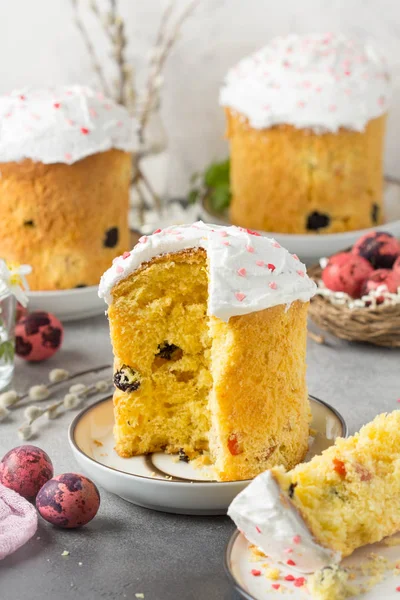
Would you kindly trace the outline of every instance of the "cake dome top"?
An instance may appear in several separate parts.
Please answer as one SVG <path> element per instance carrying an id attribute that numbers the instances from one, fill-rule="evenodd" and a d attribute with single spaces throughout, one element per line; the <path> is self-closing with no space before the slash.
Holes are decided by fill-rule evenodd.
<path id="1" fill-rule="evenodd" d="M 236 111 L 247 118 L 252 128 L 261 129 L 281 124 L 287 124 L 300 128 L 310 128 L 319 133 L 326 131 L 336 132 L 340 127 L 362 132 L 369 120 L 379 116 L 387 111 L 390 94 L 390 80 L 385 59 L 372 45 L 340 35 L 329 34 L 293 35 L 276 38 L 269 44 L 250 56 L 242 60 L 228 72 L 220 94 L 220 104 Z"/>
<path id="2" fill-rule="evenodd" d="M 207 252 L 209 271 L 209 286 L 208 313 L 226 321 L 233 316 L 246 314 L 282 304 L 291 304 L 294 300 L 308 301 L 316 292 L 316 284 L 307 276 L 305 267 L 296 256 L 291 254 L 276 241 L 249 230 L 234 226 L 228 227 L 209 225 L 200 221 L 190 225 L 185 225 L 158 230 L 149 236 L 142 236 L 133 250 L 115 259 L 111 268 L 102 276 L 99 288 L 99 295 L 109 304 L 113 302 L 112 291 L 117 283 L 127 277 L 144 263 L 159 255 L 194 248 L 204 248 Z"/>
<path id="3" fill-rule="evenodd" d="M 56 163 L 73 163 L 90 155 L 115 148 L 126 151 L 133 151 L 136 145 L 134 123 L 127 110 L 109 99 L 87 87 L 75 85 L 42 89 L 25 88 L 0 97 L 0 162 L 14 162 L 29 159 L 47 164 Z"/>

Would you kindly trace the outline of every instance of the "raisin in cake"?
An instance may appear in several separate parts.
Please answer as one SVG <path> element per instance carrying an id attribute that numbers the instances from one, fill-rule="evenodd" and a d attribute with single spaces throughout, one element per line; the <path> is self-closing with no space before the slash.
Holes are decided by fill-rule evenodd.
<path id="1" fill-rule="evenodd" d="M 390 93 L 390 83 L 386 62 L 379 52 L 369 44 L 339 34 L 291 35 L 276 39 L 229 71 L 220 95 L 220 104 L 225 108 L 227 119 L 227 134 L 231 149 L 231 219 L 234 224 L 269 231 L 293 233 L 328 233 L 367 228 L 383 222 L 382 192 L 382 164 L 385 123 Z"/>
<path id="2" fill-rule="evenodd" d="M 70 86 L 48 89 L 25 89 L 0 97 L 0 188 L 2 217 L 0 223 L 0 255 L 9 262 L 28 263 L 33 269 L 28 281 L 33 290 L 52 290 L 97 285 L 101 275 L 114 257 L 121 253 L 129 244 L 128 217 L 128 204 L 131 175 L 131 153 L 135 147 L 133 123 L 126 109 L 86 87 Z"/>
<path id="3" fill-rule="evenodd" d="M 306 324 L 308 301 L 315 291 L 315 285 L 307 276 L 304 265 L 275 241 L 241 228 L 212 226 L 199 222 L 189 226 L 171 227 L 143 237 L 132 251 L 124 253 L 102 277 L 99 294 L 109 303 L 108 313 L 115 363 L 115 427 L 116 449 L 124 457 L 158 451 L 183 452 L 191 458 L 208 449 L 214 463 L 217 479 L 236 480 L 251 478 L 272 465 L 281 464 L 290 467 L 301 461 L 307 450 L 310 415 L 306 384 Z"/>

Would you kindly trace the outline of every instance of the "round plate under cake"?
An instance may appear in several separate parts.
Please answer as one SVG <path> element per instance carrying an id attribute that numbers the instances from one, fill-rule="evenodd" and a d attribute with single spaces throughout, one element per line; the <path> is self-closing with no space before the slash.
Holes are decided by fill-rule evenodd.
<path id="1" fill-rule="evenodd" d="M 308 264 L 317 263 L 320 257 L 328 256 L 353 245 L 359 237 L 372 230 L 386 231 L 400 238 L 400 181 L 392 178 L 385 178 L 384 202 L 387 222 L 374 228 L 338 233 L 325 234 L 321 233 L 315 234 L 293 234 L 259 231 L 263 234 L 274 238 L 291 253 L 296 253 L 304 263 Z M 228 212 L 218 213 L 212 210 L 206 198 L 204 198 L 200 207 L 201 218 L 206 222 L 210 222 L 220 225 L 230 225 Z"/>
<path id="2" fill-rule="evenodd" d="M 311 596 L 307 589 L 307 575 L 300 573 L 292 568 L 273 561 L 269 558 L 258 555 L 243 535 L 236 530 L 231 537 L 228 543 L 225 554 L 225 569 L 232 583 L 241 596 L 247 600 L 275 600 L 282 597 L 283 593 L 289 593 L 292 600 L 310 600 Z M 396 564 L 400 564 L 400 535 L 398 534 L 382 542 L 360 548 L 349 557 L 342 561 L 341 566 L 349 570 L 353 578 L 351 584 L 363 586 L 369 589 L 359 597 L 365 600 L 391 600 L 398 599 L 399 593 L 396 589 L 400 584 L 400 570 L 395 568 Z M 267 576 L 269 569 L 279 569 L 279 578 L 270 580 Z M 304 578 L 304 583 L 298 587 L 302 582 L 296 583 L 297 578 Z M 296 578 L 291 581 L 285 579 L 288 575 Z M 253 575 L 254 570 L 261 574 Z"/>
<path id="3" fill-rule="evenodd" d="M 211 467 L 194 468 L 190 463 L 179 461 L 179 456 L 160 453 L 123 459 L 114 451 L 113 424 L 113 409 L 112 398 L 105 398 L 84 409 L 74 419 L 69 430 L 69 441 L 76 460 L 88 476 L 105 489 L 135 504 L 156 510 L 180 514 L 207 515 L 225 514 L 229 505 L 235 496 L 247 485 L 249 481 L 216 482 L 212 478 Z M 343 418 L 337 411 L 322 401 L 310 396 L 312 419 L 309 450 L 306 460 L 333 444 L 337 437 L 347 437 L 347 427 Z"/>
<path id="4" fill-rule="evenodd" d="M 62 322 L 72 321 L 92 317 L 105 313 L 106 307 L 104 300 L 98 297 L 98 286 L 87 286 L 89 287 L 52 291 L 30 291 L 26 293 L 29 299 L 29 310 L 43 310 L 51 313 L 58 317 Z"/>

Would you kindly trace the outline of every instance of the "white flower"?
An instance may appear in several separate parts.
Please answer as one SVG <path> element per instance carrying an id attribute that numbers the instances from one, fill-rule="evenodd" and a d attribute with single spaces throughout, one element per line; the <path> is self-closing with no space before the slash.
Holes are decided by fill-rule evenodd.
<path id="1" fill-rule="evenodd" d="M 39 385 L 35 385 L 29 388 L 29 398 L 34 401 L 38 401 L 45 400 L 50 395 L 50 391 L 48 389 L 46 385 L 41 384 Z"/>
<path id="2" fill-rule="evenodd" d="M 9 411 L 4 407 L 0 407 L 0 422 L 6 419 L 9 413 Z"/>
<path id="3" fill-rule="evenodd" d="M 0 407 L 5 408 L 9 407 L 16 403 L 18 401 L 19 397 L 16 391 L 14 390 L 10 390 L 0 394 Z"/>
<path id="4" fill-rule="evenodd" d="M 81 383 L 79 383 L 72 385 L 69 389 L 69 391 L 73 394 L 82 394 L 86 392 L 87 391 L 87 387 L 85 384 Z"/>
<path id="5" fill-rule="evenodd" d="M 49 378 L 50 382 L 55 383 L 61 382 L 69 378 L 69 373 L 66 369 L 56 368 L 51 370 L 49 374 Z"/>
<path id="6" fill-rule="evenodd" d="M 101 380 L 99 380 L 99 381 L 95 383 L 95 389 L 100 392 L 104 392 L 108 391 L 110 385 L 107 381 Z"/>
<path id="7" fill-rule="evenodd" d="M 33 435 L 33 431 L 32 427 L 28 424 L 23 424 L 18 430 L 18 436 L 23 440 L 29 440 Z"/>
<path id="8" fill-rule="evenodd" d="M 24 411 L 24 417 L 30 422 L 31 422 L 42 416 L 44 412 L 44 410 L 43 410 L 37 406 L 28 406 Z"/>
<path id="9" fill-rule="evenodd" d="M 67 393 L 64 397 L 63 403 L 66 410 L 72 410 L 80 406 L 81 402 L 81 398 L 79 398 L 76 394 L 72 393 Z"/>
<path id="10" fill-rule="evenodd" d="M 0 259 L 0 282 L 4 288 L 16 297 L 17 301 L 25 307 L 28 303 L 28 299 L 23 290 L 29 290 L 29 286 L 25 277 L 31 273 L 32 269 L 29 265 L 16 265 L 12 264 L 8 265 L 3 259 Z"/>

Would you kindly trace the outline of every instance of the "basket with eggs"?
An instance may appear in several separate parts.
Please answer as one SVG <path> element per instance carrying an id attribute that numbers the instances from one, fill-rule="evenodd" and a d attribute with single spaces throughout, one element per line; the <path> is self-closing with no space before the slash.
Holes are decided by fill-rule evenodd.
<path id="1" fill-rule="evenodd" d="M 308 272 L 318 285 L 317 295 L 311 300 L 310 316 L 317 325 L 340 338 L 350 341 L 366 342 L 380 346 L 393 347 L 400 347 L 400 241 L 387 232 L 373 231 L 362 236 L 351 249 L 320 260 L 320 264 L 310 268 Z"/>

